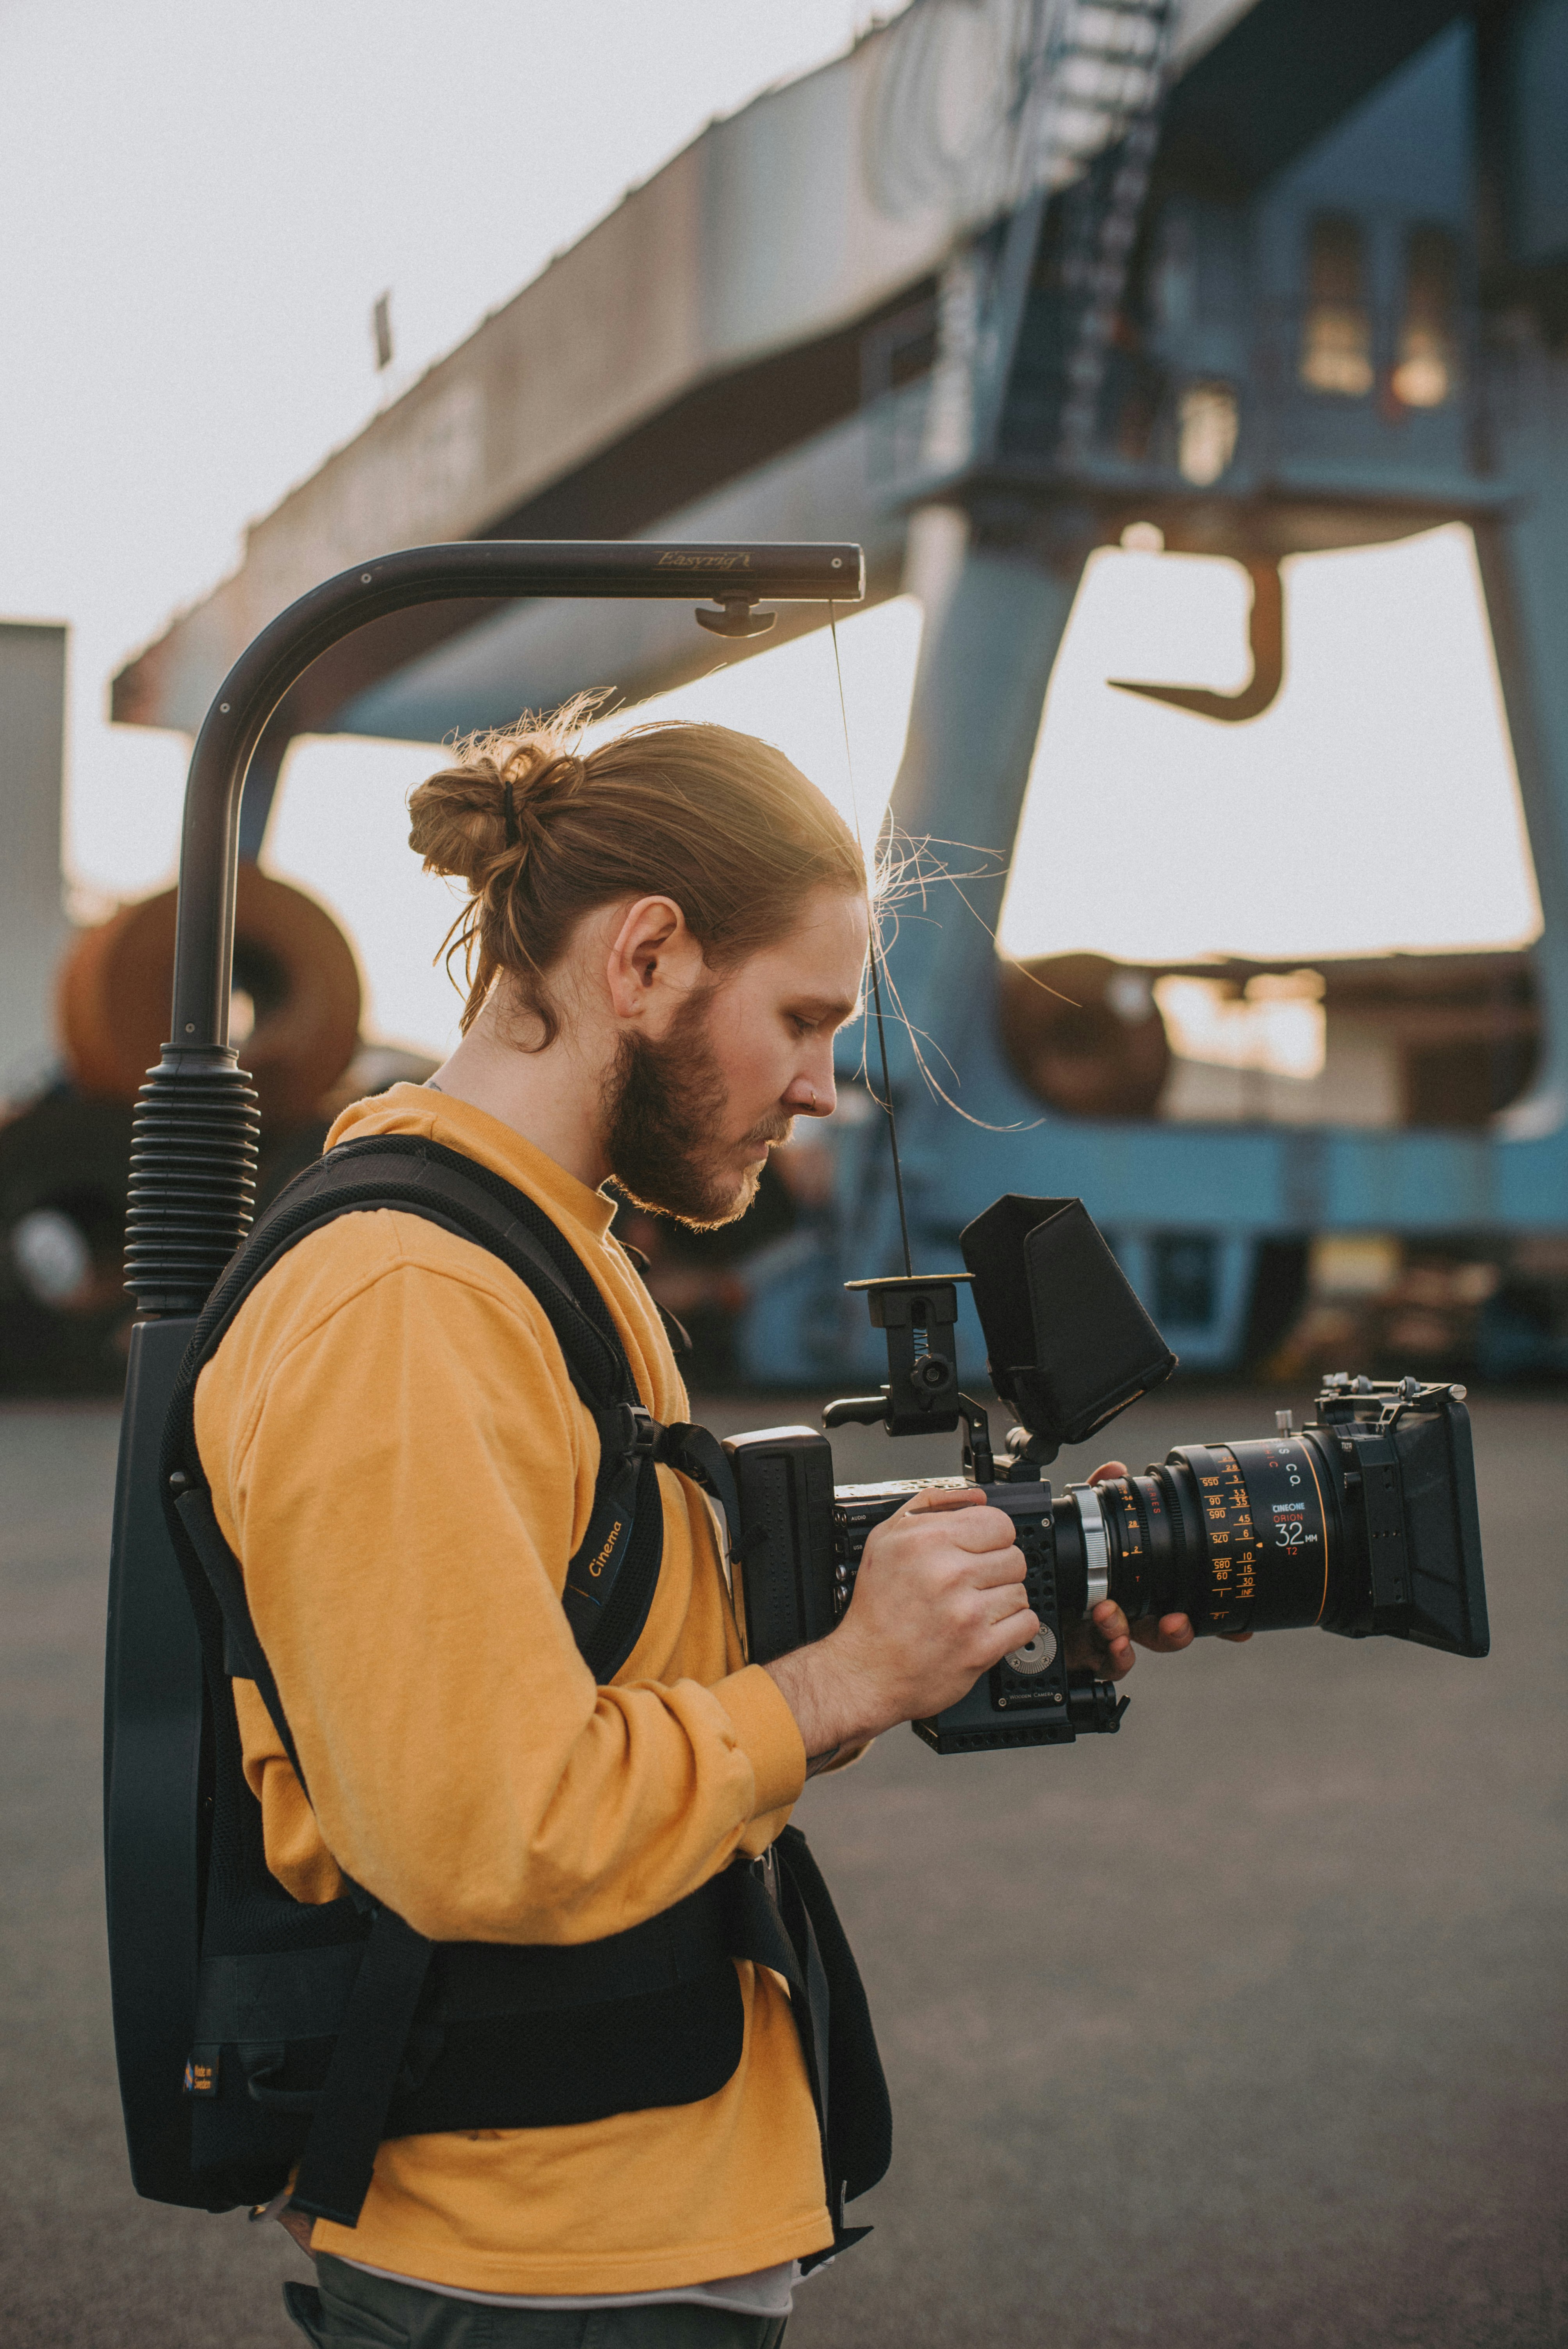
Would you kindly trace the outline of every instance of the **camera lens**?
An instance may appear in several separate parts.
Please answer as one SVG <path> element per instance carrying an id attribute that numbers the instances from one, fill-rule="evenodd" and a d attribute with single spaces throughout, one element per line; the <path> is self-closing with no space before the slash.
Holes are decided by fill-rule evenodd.
<path id="1" fill-rule="evenodd" d="M 1110 1594 L 1130 1619 L 1186 1613 L 1200 1636 L 1334 1623 L 1345 1575 L 1336 1492 L 1326 1463 L 1308 1436 L 1281 1437 L 1181 1447 L 1148 1473 L 1096 1486 L 1107 1535 Z M 1054 1505 L 1058 1550 L 1069 1577 L 1081 1547 L 1063 1503 Z"/>

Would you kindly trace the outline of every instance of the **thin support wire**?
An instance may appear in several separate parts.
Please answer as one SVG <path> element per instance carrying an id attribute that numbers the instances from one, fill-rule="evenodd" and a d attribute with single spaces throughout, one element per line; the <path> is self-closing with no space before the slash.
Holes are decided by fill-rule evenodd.
<path id="1" fill-rule="evenodd" d="M 870 920 L 870 965 L 873 1008 L 883 1092 L 880 1105 L 884 1109 L 887 1118 L 905 1277 L 913 1278 L 913 1264 L 896 1123 L 886 1046 L 881 978 L 882 947 L 877 913 L 868 895 Z M 836 672 L 852 821 L 863 864 L 865 856 L 855 785 L 852 754 L 837 633 L 835 604 L 829 599 L 830 628 Z"/>

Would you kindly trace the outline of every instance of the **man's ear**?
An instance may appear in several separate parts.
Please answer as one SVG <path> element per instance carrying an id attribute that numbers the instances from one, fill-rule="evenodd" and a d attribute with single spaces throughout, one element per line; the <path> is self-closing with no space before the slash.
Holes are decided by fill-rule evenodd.
<path id="1" fill-rule="evenodd" d="M 611 945 L 605 971 L 612 1007 L 617 1019 L 635 1024 L 656 1040 L 662 1037 L 683 1004 L 702 984 L 705 964 L 701 949 L 689 929 L 681 908 L 668 897 L 652 896 L 638 900 L 627 909 Z"/>

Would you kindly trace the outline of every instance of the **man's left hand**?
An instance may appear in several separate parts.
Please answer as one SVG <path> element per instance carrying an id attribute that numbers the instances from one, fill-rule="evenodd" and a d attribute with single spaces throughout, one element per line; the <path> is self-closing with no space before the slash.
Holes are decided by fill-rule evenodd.
<path id="1" fill-rule="evenodd" d="M 1065 1658 L 1069 1669 L 1090 1669 L 1100 1678 L 1115 1682 L 1126 1676 L 1135 1663 L 1134 1643 L 1155 1652 L 1175 1653 L 1191 1645 L 1196 1636 L 1189 1618 L 1181 1612 L 1142 1619 L 1130 1625 L 1121 1607 L 1109 1599 L 1099 1601 L 1088 1618 L 1066 1633 Z M 1088 1480 L 1092 1484 L 1120 1479 L 1130 1474 L 1125 1464 L 1112 1460 L 1095 1470 Z M 1219 1635 L 1239 1644 L 1251 1638 L 1251 1633 Z"/>

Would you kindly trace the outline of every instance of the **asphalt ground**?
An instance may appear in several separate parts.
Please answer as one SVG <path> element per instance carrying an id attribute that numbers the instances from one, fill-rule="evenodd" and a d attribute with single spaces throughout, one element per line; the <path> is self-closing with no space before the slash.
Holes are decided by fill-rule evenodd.
<path id="1" fill-rule="evenodd" d="M 1494 1646 L 1484 1664 L 1303 1632 L 1139 1661 L 1122 1733 L 1066 1751 L 940 1760 L 900 1732 L 849 1775 L 811 1786 L 800 1809 L 861 1956 L 894 2096 L 897 2151 L 888 2180 L 851 2212 L 876 2232 L 799 2292 L 789 2349 L 1019 2343 L 1087 2349 L 1545 2349 L 1568 2338 L 1563 2233 L 1568 2183 L 1563 2115 L 1564 1526 L 1568 1522 L 1568 1403 L 1480 1398 L 1474 1410 Z M 20 2349 L 285 2349 L 279 2282 L 307 2269 L 281 2230 L 138 2203 L 125 2174 L 108 2028 L 98 1837 L 100 1655 L 116 1422 L 98 1406 L 0 1412 L 0 2343 Z M 1208 1392 L 1142 1404 L 1118 1426 L 1115 1448 L 1139 1466 L 1177 1440 L 1268 1432 L 1274 1397 Z M 840 1474 L 914 1473 L 922 1448 L 851 1433 Z M 724 1428 L 799 1415 L 772 1404 L 712 1407 Z"/>

